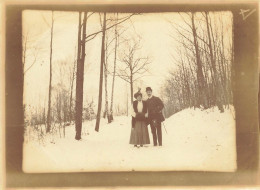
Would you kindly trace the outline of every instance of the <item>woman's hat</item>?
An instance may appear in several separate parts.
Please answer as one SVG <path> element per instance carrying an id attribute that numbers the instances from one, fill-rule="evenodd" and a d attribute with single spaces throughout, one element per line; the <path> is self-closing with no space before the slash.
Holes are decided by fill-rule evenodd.
<path id="1" fill-rule="evenodd" d="M 137 91 L 134 95 L 134 97 L 136 100 L 138 96 L 142 96 L 142 92 L 141 94 L 140 90 L 139 88 L 138 93 Z"/>

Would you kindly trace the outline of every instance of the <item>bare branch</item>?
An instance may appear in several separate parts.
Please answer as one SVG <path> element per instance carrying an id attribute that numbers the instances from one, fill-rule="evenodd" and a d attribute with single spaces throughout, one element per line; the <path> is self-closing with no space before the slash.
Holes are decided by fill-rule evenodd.
<path id="1" fill-rule="evenodd" d="M 138 14 L 134 13 L 124 19 L 122 21 L 118 22 L 117 23 L 112 25 L 105 29 L 108 30 L 114 27 L 115 26 L 120 24 L 131 18 L 133 16 Z M 85 39 L 86 40 L 91 37 L 95 36 L 95 37 L 103 31 L 101 30 L 99 31 L 86 36 Z"/>

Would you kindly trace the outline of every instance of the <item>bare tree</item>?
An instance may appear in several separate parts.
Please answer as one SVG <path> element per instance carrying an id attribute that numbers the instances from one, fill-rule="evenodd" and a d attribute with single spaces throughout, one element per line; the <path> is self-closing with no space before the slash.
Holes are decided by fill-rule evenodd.
<path id="1" fill-rule="evenodd" d="M 84 12 L 83 24 L 82 34 L 81 31 L 81 11 L 79 14 L 78 39 L 78 49 L 77 64 L 76 83 L 76 97 L 75 116 L 76 134 L 75 138 L 76 140 L 80 140 L 81 139 L 82 123 L 83 100 L 83 90 L 84 76 L 84 72 L 85 52 L 85 45 L 84 40 L 86 36 L 86 32 L 87 16 L 88 12 Z"/>
<path id="2" fill-rule="evenodd" d="M 191 13 L 191 17 L 192 29 L 194 44 L 196 59 L 197 71 L 198 89 L 201 93 L 199 93 L 199 104 L 204 106 L 204 108 L 206 108 L 208 107 L 206 99 L 205 84 L 205 80 L 203 72 L 202 64 L 201 60 L 199 47 L 197 34 L 197 30 L 195 24 L 194 17 L 195 13 Z"/>
<path id="3" fill-rule="evenodd" d="M 115 27 L 115 26 L 127 21 L 128 20 L 133 16 L 136 15 L 138 15 L 138 13 L 135 13 L 131 14 L 121 18 L 117 18 L 117 22 L 115 24 L 111 24 L 111 25 L 106 27 L 106 30 L 108 30 L 114 27 Z M 91 41 L 93 39 L 99 34 L 103 33 L 103 29 L 101 30 L 100 30 L 96 32 L 90 34 L 85 37 L 85 42 Z M 109 21 L 114 21 L 111 19 L 109 19 Z"/>
<path id="4" fill-rule="evenodd" d="M 108 105 L 107 86 L 107 80 L 108 68 L 107 61 L 109 56 L 111 52 L 109 54 L 108 52 L 108 48 L 115 39 L 114 37 L 109 43 L 106 36 L 106 34 L 108 31 L 110 29 L 117 26 L 122 23 L 127 21 L 128 20 L 134 15 L 137 15 L 135 14 L 130 14 L 130 15 L 120 18 L 117 17 L 115 22 L 114 23 L 115 19 L 111 18 L 103 18 L 107 20 L 105 21 L 103 21 L 102 29 L 102 30 L 91 34 L 86 37 L 86 41 L 88 41 L 94 38 L 100 33 L 102 32 L 102 46 L 105 45 L 103 46 L 105 47 L 101 47 L 101 61 L 104 65 L 101 67 L 100 72 L 103 73 L 104 71 L 105 79 L 105 95 L 106 99 L 105 106 L 105 114 L 109 113 L 108 112 Z M 95 130 L 98 131 L 99 131 L 100 116 L 101 112 L 102 98 L 102 90 L 103 80 L 103 76 L 100 75 L 100 79 L 99 94 L 98 108 L 96 125 Z M 100 24 L 101 22 L 102 24 L 101 19 L 101 15 L 100 17 Z M 104 25 L 105 23 L 106 27 L 104 29 Z M 104 48 L 104 52 L 102 53 L 103 50 L 102 49 Z M 105 70 L 102 68 L 105 67 Z M 112 23 L 111 25 L 108 23 Z M 109 118 L 108 116 L 108 120 L 110 120 Z M 103 39 L 104 36 L 104 41 Z"/>
<path id="5" fill-rule="evenodd" d="M 118 39 L 118 35 L 117 26 L 116 24 L 114 32 L 115 38 L 114 54 L 114 60 L 113 73 L 112 84 L 111 97 L 110 112 L 109 123 L 113 121 L 113 108 L 114 92 L 115 83 L 116 67 L 117 55 Z M 117 12 L 116 22 L 117 24 L 118 14 Z"/>
<path id="6" fill-rule="evenodd" d="M 110 33 L 109 34 L 107 29 L 106 31 L 105 50 L 105 58 L 104 71 L 104 75 L 105 85 L 104 83 L 105 89 L 105 102 L 104 119 L 107 115 L 108 123 L 111 123 L 113 119 L 113 116 L 111 115 L 113 107 L 113 96 L 115 80 L 116 61 L 117 57 L 117 48 L 119 44 L 118 40 L 119 36 L 127 30 L 127 29 L 124 30 L 119 33 L 118 30 L 118 23 L 117 25 L 118 19 L 118 14 L 117 12 L 116 16 L 108 18 L 107 20 L 113 20 L 115 24 L 114 29 L 114 35 Z M 110 109 L 109 111 L 108 96 L 108 84 L 107 82 L 108 78 L 108 74 L 111 74 L 112 76 L 112 81 L 111 100 Z M 109 71 L 109 58 L 113 53 L 114 55 L 114 59 L 112 71 L 113 72 Z M 115 40 L 115 46 L 112 48 L 110 48 L 112 44 Z M 111 35 L 112 37 L 112 38 L 110 37 Z"/>
<path id="7" fill-rule="evenodd" d="M 212 77 L 215 79 L 213 79 L 216 90 L 215 89 L 216 97 L 216 102 L 218 107 L 221 112 L 224 112 L 223 104 L 221 102 L 221 94 L 220 83 L 218 74 L 216 66 L 216 59 L 214 55 L 214 50 L 216 53 L 216 49 L 213 47 L 216 47 L 216 43 L 214 39 L 213 33 L 211 32 L 210 27 L 213 28 L 210 26 L 209 19 L 210 19 L 208 15 L 210 13 L 206 12 L 205 13 L 205 19 L 207 28 L 208 40 L 208 45 L 207 43 L 210 53 L 209 53 L 211 65 L 213 72 Z"/>
<path id="8" fill-rule="evenodd" d="M 105 92 L 105 108 L 103 116 L 105 119 L 107 115 L 108 117 L 108 80 L 107 82 L 108 78 L 108 59 L 109 57 L 108 46 L 109 48 L 108 39 L 109 41 L 107 31 L 105 31 L 106 33 L 105 46 L 105 50 L 104 54 L 105 52 L 104 67 L 104 80 L 105 84 L 104 82 Z M 101 25 L 102 28 L 102 23 L 100 23 Z"/>
<path id="9" fill-rule="evenodd" d="M 29 31 L 24 35 L 22 35 L 23 41 L 23 49 L 22 62 L 24 75 L 32 68 L 35 63 L 36 63 L 39 50 L 39 48 L 34 46 L 32 46 L 29 36 Z M 27 56 L 31 57 L 33 58 L 29 66 L 28 65 L 26 69 L 25 66 L 27 63 Z"/>
<path id="10" fill-rule="evenodd" d="M 109 69 L 109 58 L 113 52 L 114 50 L 116 53 L 116 49 L 112 49 L 112 51 L 109 49 L 113 42 L 114 41 L 116 40 L 116 36 L 115 35 L 112 39 L 108 37 L 110 36 L 107 29 L 106 31 L 105 47 L 105 51 L 104 68 L 104 79 L 105 97 L 105 107 L 103 117 L 108 119 L 108 123 L 110 123 L 111 122 L 109 110 L 108 97 L 108 74 L 110 73 L 108 69 Z M 117 27 L 117 25 L 115 25 L 115 30 Z M 101 26 L 102 28 L 102 24 L 101 22 Z M 114 64 L 115 66 L 115 61 Z M 109 20 L 108 18 L 107 20 Z"/>
<path id="11" fill-rule="evenodd" d="M 99 94 L 98 107 L 96 123 L 95 129 L 98 133 L 99 129 L 100 119 L 101 112 L 102 96 L 103 77 L 103 69 L 105 58 L 105 43 L 106 27 L 106 12 L 104 12 L 102 32 L 102 38 L 101 55 L 100 72 L 99 90 Z"/>
<path id="12" fill-rule="evenodd" d="M 69 97 L 70 92 L 68 88 L 65 84 L 64 81 L 64 74 L 67 74 L 68 68 L 68 66 L 69 62 L 60 62 L 59 71 L 58 81 L 59 81 L 57 85 L 53 87 L 54 91 L 54 94 L 56 94 L 56 97 L 53 103 L 56 104 L 56 108 L 55 112 L 56 114 L 56 118 L 55 123 L 58 124 L 59 131 L 60 135 L 60 137 L 62 137 L 61 132 L 62 129 L 63 131 L 63 137 L 65 137 L 65 132 L 66 126 L 67 121 L 70 119 L 69 116 L 70 107 L 69 103 L 70 95 Z"/>
<path id="13" fill-rule="evenodd" d="M 82 117 L 83 91 L 83 80 L 84 76 L 81 72 L 85 73 L 84 72 L 85 48 L 85 44 L 90 41 L 94 39 L 97 35 L 101 33 L 104 34 L 104 29 L 98 31 L 90 34 L 86 35 L 86 31 L 84 33 L 84 30 L 86 30 L 86 27 L 87 19 L 95 13 L 93 12 L 89 14 L 88 15 L 86 11 L 84 14 L 83 24 L 81 24 L 81 14 L 79 20 L 78 41 L 78 53 L 77 66 L 76 93 L 75 117 L 76 131 L 76 135 L 75 139 L 79 140 L 80 138 L 81 140 L 82 121 Z M 136 14 L 133 14 L 120 18 L 120 22 L 111 25 L 105 28 L 105 30 L 108 30 L 112 28 L 116 25 L 122 23 L 131 18 L 131 17 Z M 100 107 L 98 107 L 98 113 L 97 120 L 100 120 L 100 116 L 102 100 L 102 96 L 101 99 L 99 97 L 99 103 Z M 96 128 L 97 132 L 98 131 L 99 125 L 99 121 L 97 121 Z M 83 26 L 83 30 L 82 38 L 80 37 L 81 35 L 81 26 Z M 102 95 L 102 85 L 99 91 L 101 91 L 101 97 Z M 102 77 L 102 81 L 100 83 L 104 84 L 103 83 L 103 76 Z M 102 72 L 101 74 L 103 75 L 103 65 L 102 68 Z M 104 61 L 101 62 L 104 64 Z"/>
<path id="14" fill-rule="evenodd" d="M 71 123 L 72 119 L 72 106 L 73 92 L 74 84 L 75 76 L 75 72 L 77 60 L 75 57 L 75 59 L 73 63 L 73 68 L 70 74 L 70 93 L 69 108 L 69 123 Z M 76 55 L 74 56 L 76 57 Z"/>
<path id="15" fill-rule="evenodd" d="M 51 28 L 51 32 L 50 49 L 50 70 L 49 87 L 48 104 L 47 121 L 47 127 L 46 131 L 47 133 L 50 132 L 51 128 L 51 104 L 52 88 L 52 55 L 53 51 L 52 53 L 53 45 L 53 35 L 54 19 L 54 14 L 52 10 L 52 17 Z"/>
<path id="16" fill-rule="evenodd" d="M 111 25 L 110 23 L 112 23 L 112 26 L 116 29 L 114 30 L 117 31 L 117 35 L 113 35 L 112 33 L 113 31 L 106 29 L 105 49 L 105 53 L 104 70 L 104 80 L 105 100 L 105 106 L 103 114 L 103 117 L 108 119 L 108 123 L 111 123 L 112 119 L 111 112 L 111 107 L 109 111 L 108 94 L 108 74 L 111 74 L 113 78 L 112 85 L 111 100 L 114 98 L 112 97 L 113 91 L 113 87 L 115 79 L 115 72 L 113 71 L 109 71 L 110 63 L 109 65 L 110 60 L 110 56 L 114 53 L 114 67 L 116 66 L 116 62 L 117 46 L 119 45 L 118 40 L 119 36 L 127 30 L 127 28 L 119 32 L 118 31 L 118 24 L 119 26 L 118 20 L 120 20 L 123 18 L 119 19 L 118 18 L 118 12 L 115 17 L 115 14 L 109 16 L 107 14 L 107 28 L 111 28 L 112 29 L 109 25 Z M 131 18 L 132 15 L 126 17 L 122 17 L 126 19 L 123 19 L 126 21 Z M 111 48 L 111 46 L 114 41 L 116 41 L 116 44 L 114 48 Z M 102 23 L 100 23 L 101 25 L 101 29 L 102 27 Z M 115 68 L 111 69 L 114 70 Z"/>
<path id="17" fill-rule="evenodd" d="M 117 76 L 124 80 L 125 81 L 130 84 L 131 100 L 131 104 L 133 101 L 133 86 L 134 82 L 143 77 L 144 77 L 144 75 L 148 70 L 148 65 L 150 64 L 150 60 L 148 56 L 141 56 L 140 54 L 141 48 L 142 48 L 140 39 L 133 39 L 135 38 L 128 40 L 125 41 L 125 49 L 124 47 L 119 58 L 123 65 L 119 67 L 118 68 L 116 72 L 117 72 Z"/>
<path id="18" fill-rule="evenodd" d="M 173 61 L 176 66 L 174 71 L 170 72 L 169 79 L 165 82 L 164 93 L 166 104 L 167 117 L 168 116 L 187 107 L 198 107 L 202 106 L 205 109 L 213 106 L 217 106 L 221 112 L 225 111 L 223 105 L 227 105 L 231 103 L 231 98 L 230 97 L 232 94 L 230 85 L 231 77 L 232 48 L 226 46 L 227 42 L 223 28 L 223 18 L 221 14 L 210 14 L 206 12 L 201 13 L 185 13 L 179 14 L 184 24 L 181 25 L 177 23 L 171 22 L 170 23 L 178 35 L 171 36 L 177 45 L 175 49 L 175 53 L 173 57 Z M 231 30 L 228 31 L 232 33 Z"/>

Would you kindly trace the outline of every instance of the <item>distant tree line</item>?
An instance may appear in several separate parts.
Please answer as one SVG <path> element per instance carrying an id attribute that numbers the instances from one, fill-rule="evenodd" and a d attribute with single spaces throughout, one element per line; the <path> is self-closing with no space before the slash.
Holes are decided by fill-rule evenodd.
<path id="1" fill-rule="evenodd" d="M 228 17 L 224 17 L 223 13 L 198 12 L 200 13 L 189 12 L 191 13 L 184 13 L 178 14 L 183 22 L 181 25 L 173 21 L 168 21 L 171 23 L 172 29 L 176 31 L 178 35 L 176 36 L 171 36 L 175 45 L 174 53 L 172 54 L 174 66 L 170 72 L 168 77 L 162 90 L 165 107 L 166 116 L 169 116 L 185 108 L 194 107 L 205 109 L 215 106 L 217 106 L 220 112 L 224 112 L 224 107 L 233 103 L 232 90 L 232 82 L 233 72 L 232 68 L 233 62 L 233 56 L 232 21 L 231 19 L 228 26 L 224 21 Z M 229 18 L 232 19 L 231 13 Z"/>

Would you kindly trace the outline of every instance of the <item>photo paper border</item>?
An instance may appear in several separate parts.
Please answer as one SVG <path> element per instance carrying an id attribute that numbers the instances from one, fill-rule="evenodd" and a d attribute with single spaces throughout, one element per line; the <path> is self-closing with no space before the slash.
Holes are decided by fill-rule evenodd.
<path id="1" fill-rule="evenodd" d="M 6 17 L 5 24 L 6 28 L 5 33 L 5 51 L 6 107 L 5 147 L 6 151 L 6 183 L 7 187 L 74 187 L 129 186 L 207 186 L 224 185 L 228 186 L 237 185 L 255 185 L 260 182 L 258 180 L 259 170 L 259 136 L 258 113 L 258 92 L 259 80 L 258 76 L 259 38 L 259 6 L 258 2 L 246 3 L 222 3 L 186 4 L 175 3 L 169 4 L 117 4 L 113 3 L 101 4 L 96 4 L 84 3 L 78 4 L 71 2 L 64 2 L 61 4 L 30 4 L 6 3 L 5 7 Z M 83 11 L 108 12 L 155 12 L 177 12 L 200 11 L 230 11 L 233 13 L 234 49 L 234 62 L 233 67 L 235 71 L 235 79 L 232 83 L 234 96 L 234 104 L 236 112 L 236 136 L 237 162 L 238 168 L 236 172 L 196 172 L 192 171 L 152 172 L 96 172 L 74 173 L 32 174 L 26 174 L 22 172 L 23 120 L 23 90 L 22 49 L 22 10 L 30 10 Z M 243 10 L 255 11 L 247 17 Z"/>

